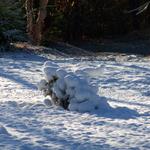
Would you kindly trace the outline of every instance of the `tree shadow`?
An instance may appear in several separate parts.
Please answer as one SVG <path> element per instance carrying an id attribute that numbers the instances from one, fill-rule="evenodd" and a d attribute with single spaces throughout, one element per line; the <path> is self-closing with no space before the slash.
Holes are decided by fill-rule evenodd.
<path id="1" fill-rule="evenodd" d="M 150 116 L 150 113 L 149 112 L 141 113 L 137 112 L 137 110 L 131 109 L 127 107 L 115 107 L 115 108 L 110 105 L 109 106 L 107 109 L 103 109 L 103 108 L 97 111 L 91 113 L 89 114 L 95 115 L 99 117 L 102 117 L 114 119 L 122 119 L 126 120 L 130 119 L 134 119 L 138 117 L 146 116 Z M 150 105 L 146 104 L 142 104 L 135 102 L 124 102 L 120 100 L 119 100 L 112 99 L 108 101 L 118 102 L 123 104 L 134 105 L 144 107 L 150 108 Z M 104 98 L 106 99 L 105 96 Z"/>
<path id="2" fill-rule="evenodd" d="M 37 62 L 35 61 L 39 62 L 42 61 L 43 62 L 49 59 L 43 56 L 41 56 L 38 54 L 29 50 L 30 51 L 16 51 L 12 52 L 0 53 L 0 58 L 7 59 L 11 59 L 17 61 L 28 61 L 28 62 L 32 61 Z"/>
<path id="3" fill-rule="evenodd" d="M 23 85 L 24 87 L 36 90 L 38 88 L 36 86 L 28 81 L 25 80 L 18 75 L 11 73 L 7 72 L 7 74 L 4 70 L 0 69 L 0 73 L 1 71 L 0 76 L 0 77 L 9 79 L 10 80 L 19 84 Z"/>
<path id="4" fill-rule="evenodd" d="M 93 110 L 95 111 L 87 112 L 90 114 L 98 116 L 96 117 L 101 117 L 115 119 L 125 119 L 123 120 L 133 119 L 141 116 L 141 114 L 140 114 L 135 110 L 131 109 L 127 107 L 113 107 L 107 102 L 107 98 L 103 97 L 99 97 L 100 102 L 103 98 L 103 101 L 106 101 L 106 105 L 100 106 L 99 105 L 99 109 Z M 114 101 L 117 102 L 117 100 Z"/>
<path id="5" fill-rule="evenodd" d="M 133 110 L 126 107 L 121 107 L 113 108 L 113 107 L 108 110 L 104 112 L 98 111 L 100 112 L 91 113 L 94 114 L 99 117 L 102 117 L 114 119 L 124 119 L 122 120 L 134 119 L 141 116 L 136 110 Z"/>
<path id="6" fill-rule="evenodd" d="M 103 139 L 103 137 L 98 137 L 100 141 L 91 140 L 91 137 L 86 136 L 91 132 L 86 130 L 87 131 L 81 130 L 84 128 L 81 128 L 80 137 L 76 134 L 70 134 L 69 132 L 70 130 L 74 132 L 75 132 L 73 128 L 68 128 L 64 126 L 61 125 L 65 124 L 59 120 L 59 122 L 55 122 L 51 127 L 51 125 L 53 118 L 51 121 L 51 117 L 55 117 L 55 115 L 59 115 L 63 119 L 68 121 L 68 117 L 74 117 L 75 114 L 71 114 L 64 111 L 59 111 L 59 110 L 55 112 L 46 110 L 45 105 L 35 104 L 37 105 L 28 103 L 22 105 L 17 102 L 14 106 L 14 101 L 10 102 L 12 101 L 8 102 L 4 102 L 3 105 L 6 112 L 9 107 L 9 113 L 11 113 L 12 117 L 5 119 L 7 113 L 0 117 L 2 124 L 6 125 L 6 129 L 13 129 L 16 133 L 6 137 L 7 138 L 1 136 L 1 143 L 0 145 L 4 147 L 4 150 L 6 145 L 12 148 L 17 147 L 22 150 L 42 150 L 57 149 L 61 150 L 68 149 L 66 150 L 77 149 L 86 149 L 90 147 L 91 150 L 94 149 L 99 149 L 99 147 L 102 149 L 113 149 L 113 146 L 106 143 Z M 44 115 L 48 119 L 40 120 L 39 120 L 40 115 Z M 26 110 L 22 110 L 25 106 L 29 106 L 30 107 L 26 107 Z M 54 128 L 54 126 L 58 126 L 60 124 L 59 128 Z M 36 142 L 34 142 L 30 139 L 36 139 Z M 49 123 L 47 123 L 47 120 L 49 120 Z M 83 138 L 78 139 L 82 136 Z M 18 119 L 13 119 L 14 117 Z M 26 113 L 28 113 L 27 117 Z M 14 135 L 18 134 L 18 136 Z M 17 105 L 18 107 L 15 106 Z M 27 124 L 29 123 L 30 125 Z"/>
<path id="7" fill-rule="evenodd" d="M 133 105 L 137 106 L 146 107 L 150 109 L 150 105 L 148 104 L 144 104 L 136 102 L 124 101 L 114 99 L 110 99 L 109 101 L 114 102 L 118 102 L 124 104 Z"/>
<path id="8" fill-rule="evenodd" d="M 24 87 L 36 90 L 37 88 L 36 86 L 25 79 L 22 79 L 24 78 L 20 76 L 19 72 L 23 72 L 24 73 L 27 69 L 27 71 L 34 68 L 34 66 L 35 66 L 33 62 L 35 62 L 35 65 L 37 62 L 41 63 L 49 59 L 46 58 L 41 56 L 40 56 L 36 54 L 21 52 L 13 52 L 15 53 L 10 52 L 10 53 L 3 54 L 0 58 L 0 77 L 9 79 L 10 80 L 24 86 Z M 18 73 L 14 72 L 13 73 L 13 69 L 18 69 Z"/>

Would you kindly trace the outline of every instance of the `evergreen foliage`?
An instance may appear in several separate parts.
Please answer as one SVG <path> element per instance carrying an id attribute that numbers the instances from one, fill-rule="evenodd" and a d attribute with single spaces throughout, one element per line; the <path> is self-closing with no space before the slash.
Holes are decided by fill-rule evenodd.
<path id="1" fill-rule="evenodd" d="M 1 0 L 0 3 L 0 42 L 7 41 L 7 40 L 11 41 L 16 40 L 20 40 L 24 37 L 22 37 L 22 32 L 25 31 L 25 20 L 23 16 L 22 9 L 21 1 L 17 0 Z"/>
<path id="2" fill-rule="evenodd" d="M 45 11 L 46 13 L 46 17 L 44 17 L 42 22 L 39 36 L 43 36 L 41 37 L 42 42 L 48 42 L 52 40 L 63 40 L 68 41 L 92 39 L 98 39 L 102 37 L 109 36 L 113 37 L 115 35 L 124 35 L 133 31 L 136 30 L 138 31 L 149 27 L 150 23 L 150 13 L 149 5 L 143 5 L 150 1 L 144 0 L 121 0 L 123 1 L 115 0 L 54 0 L 49 0 Z M 7 40 L 7 39 L 11 41 L 14 40 L 21 39 L 20 35 L 22 35 L 21 31 L 28 31 L 28 24 L 26 30 L 25 26 L 25 16 L 31 15 L 23 13 L 23 8 L 25 11 L 25 2 L 28 0 L 0 0 L 0 41 Z M 39 12 L 43 9 L 40 5 L 40 0 L 33 0 L 28 4 L 32 6 L 31 11 L 33 26 L 30 31 L 29 35 L 32 35 L 38 26 L 37 23 L 39 20 Z M 142 5 L 142 9 L 136 11 L 136 8 L 138 8 Z M 35 35 L 31 37 L 36 39 L 37 32 Z M 133 9 L 135 11 L 129 11 Z"/>
<path id="3" fill-rule="evenodd" d="M 69 40 L 92 39 L 97 39 L 104 36 L 124 35 L 137 30 L 141 30 L 149 27 L 150 21 L 149 8 L 139 14 L 135 11 L 130 13 L 126 13 L 126 11 L 134 9 L 144 4 L 145 4 L 146 0 L 121 0 L 123 1 L 115 0 L 60 0 L 56 0 L 51 2 L 50 0 L 49 5 L 54 7 L 47 7 L 48 11 L 49 19 L 45 21 L 50 22 L 45 34 L 47 35 L 45 39 L 48 40 L 53 38 L 62 38 L 67 41 Z"/>

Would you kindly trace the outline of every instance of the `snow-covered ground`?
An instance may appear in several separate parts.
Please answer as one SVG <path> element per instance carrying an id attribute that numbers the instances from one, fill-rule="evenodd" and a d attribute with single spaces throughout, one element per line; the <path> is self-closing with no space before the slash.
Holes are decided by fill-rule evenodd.
<path id="1" fill-rule="evenodd" d="M 53 106 L 48 106 L 43 103 L 44 98 L 41 92 L 37 90 L 36 86 L 43 76 L 41 69 L 44 62 L 48 60 L 48 58 L 43 56 L 22 52 L 16 52 L 12 53 L 6 53 L 0 54 L 0 150 L 130 150 L 150 150 L 150 59 L 139 59 L 134 56 L 120 56 L 113 58 L 110 56 L 106 58 L 108 59 L 100 58 L 90 60 L 86 58 L 79 59 L 67 58 L 59 58 L 52 60 L 56 57 L 49 57 L 49 59 L 63 68 L 73 71 L 88 80 L 88 83 L 92 85 L 94 90 L 101 96 L 105 96 L 109 104 L 113 107 L 115 111 L 106 112 L 102 114 L 90 113 L 83 113 L 67 111 Z"/>

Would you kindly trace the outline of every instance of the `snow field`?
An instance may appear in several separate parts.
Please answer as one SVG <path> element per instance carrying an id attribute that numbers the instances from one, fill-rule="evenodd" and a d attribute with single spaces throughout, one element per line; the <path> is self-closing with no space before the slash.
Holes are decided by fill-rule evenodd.
<path id="1" fill-rule="evenodd" d="M 80 150 L 150 150 L 150 89 L 150 59 L 145 60 L 137 57 L 137 61 L 124 59 L 121 61 L 114 61 L 105 58 L 96 60 L 86 59 L 82 59 L 66 58 L 62 59 L 49 56 L 49 60 L 61 68 L 67 72 L 73 72 L 81 79 L 86 79 L 91 88 L 91 90 L 105 100 L 100 102 L 106 102 L 105 98 L 114 109 L 107 111 L 102 110 L 102 113 L 82 113 L 74 111 L 66 111 L 58 107 L 53 107 L 48 97 L 46 97 L 43 104 L 44 96 L 37 90 L 36 85 L 39 80 L 43 78 L 41 67 L 46 60 L 47 62 L 47 56 L 41 56 L 30 53 L 18 52 L 0 54 L 0 150 Z M 136 111 L 140 115 L 135 115 Z"/>

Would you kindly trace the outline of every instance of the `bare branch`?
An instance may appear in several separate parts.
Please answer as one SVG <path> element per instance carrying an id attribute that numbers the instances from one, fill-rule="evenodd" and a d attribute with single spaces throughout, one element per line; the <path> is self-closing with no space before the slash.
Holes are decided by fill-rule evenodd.
<path id="1" fill-rule="evenodd" d="M 123 12 L 128 14 L 131 13 L 136 12 L 136 15 L 138 15 L 143 12 L 147 9 L 150 3 L 150 1 L 149 1 L 144 4 L 134 9 L 127 11 L 125 11 Z"/>

